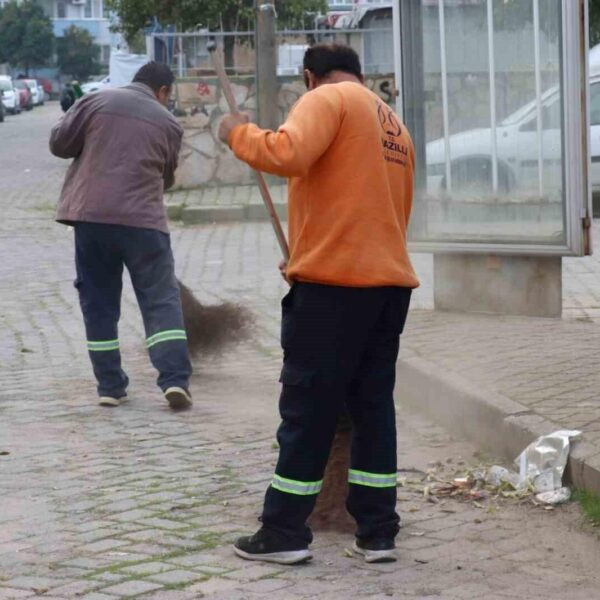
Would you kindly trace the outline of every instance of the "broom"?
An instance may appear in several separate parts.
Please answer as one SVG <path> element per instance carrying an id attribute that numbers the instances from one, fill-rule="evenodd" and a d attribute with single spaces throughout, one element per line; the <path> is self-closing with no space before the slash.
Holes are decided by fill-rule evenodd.
<path id="1" fill-rule="evenodd" d="M 350 452 L 352 432 L 352 424 L 348 413 L 344 412 L 338 419 L 336 431 L 324 476 L 323 485 L 314 510 L 309 520 L 310 525 L 317 529 L 326 529 L 344 532 L 354 531 L 356 525 L 346 509 L 345 504 L 348 492 L 347 474 L 350 462 Z M 271 223 L 285 262 L 289 261 L 289 248 L 280 221 L 273 204 L 267 184 L 262 173 L 253 171 L 265 205 L 270 215 Z M 239 109 L 215 42 L 211 42 L 206 46 L 211 55 L 213 64 L 231 113 L 239 115 Z"/>
<path id="2" fill-rule="evenodd" d="M 187 335 L 187 342 L 190 355 L 194 356 L 201 352 L 210 353 L 219 353 L 227 344 L 247 338 L 252 320 L 250 312 L 243 306 L 228 302 L 216 305 L 204 305 L 199 302 L 188 287 L 178 280 L 185 328 Z"/>

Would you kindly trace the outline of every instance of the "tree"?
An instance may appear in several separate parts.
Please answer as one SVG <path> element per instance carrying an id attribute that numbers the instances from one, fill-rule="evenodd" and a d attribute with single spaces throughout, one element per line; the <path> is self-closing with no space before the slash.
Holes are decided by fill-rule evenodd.
<path id="1" fill-rule="evenodd" d="M 199 26 L 214 30 L 236 31 L 252 28 L 254 21 L 254 0 L 106 0 L 107 7 L 118 14 L 120 22 L 118 27 L 129 40 L 141 29 L 148 25 L 155 16 L 163 24 L 173 24 L 183 31 L 194 29 Z M 302 27 L 312 23 L 311 13 L 326 12 L 328 5 L 327 0 L 274 0 L 280 27 Z"/>
<path id="2" fill-rule="evenodd" d="M 88 79 L 92 75 L 97 75 L 100 71 L 99 61 L 100 53 L 100 47 L 94 43 L 93 38 L 87 30 L 75 26 L 71 26 L 64 33 L 64 37 L 58 39 L 57 44 L 57 61 L 60 71 L 65 74 L 70 75 L 81 81 Z"/>
<path id="3" fill-rule="evenodd" d="M 193 30 L 199 26 L 214 31 L 245 31 L 254 27 L 254 0 L 107 0 L 107 6 L 118 14 L 120 20 L 118 27 L 128 41 L 141 29 L 147 26 L 155 16 L 164 25 L 175 25 L 180 31 Z M 283 28 L 288 27 L 303 27 L 312 25 L 314 13 L 327 12 L 327 0 L 275 0 L 279 26 Z M 231 51 L 234 38 L 226 39 L 231 48 L 225 48 L 227 54 Z"/>
<path id="4" fill-rule="evenodd" d="M 51 20 L 45 14 L 42 8 L 33 0 L 25 0 L 20 3 L 13 0 L 0 9 L 0 62 L 6 62 L 15 67 L 22 67 L 28 76 L 30 67 L 45 65 L 52 55 L 54 38 Z"/>

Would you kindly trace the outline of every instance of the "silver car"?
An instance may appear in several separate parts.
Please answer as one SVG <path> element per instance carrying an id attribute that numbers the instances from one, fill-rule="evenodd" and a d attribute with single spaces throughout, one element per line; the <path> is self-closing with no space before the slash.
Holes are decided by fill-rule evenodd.
<path id="1" fill-rule="evenodd" d="M 14 87 L 12 80 L 9 76 L 0 76 L 0 90 L 2 97 L 2 102 L 7 113 L 17 114 L 21 112 L 20 100 L 19 92 Z"/>
<path id="2" fill-rule="evenodd" d="M 29 89 L 31 93 L 34 106 L 38 106 L 42 105 L 44 101 L 43 98 L 43 90 L 35 79 L 24 79 L 25 82 Z"/>

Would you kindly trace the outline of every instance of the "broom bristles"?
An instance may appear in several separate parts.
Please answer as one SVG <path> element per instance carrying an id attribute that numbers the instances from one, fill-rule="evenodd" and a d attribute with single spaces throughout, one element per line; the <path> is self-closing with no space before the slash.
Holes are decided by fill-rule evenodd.
<path id="1" fill-rule="evenodd" d="M 194 355 L 201 351 L 209 353 L 217 353 L 221 351 L 229 344 L 247 339 L 252 321 L 251 314 L 248 309 L 237 304 L 227 302 L 217 305 L 204 305 L 199 302 L 188 287 L 179 282 L 182 307 L 190 354 Z"/>

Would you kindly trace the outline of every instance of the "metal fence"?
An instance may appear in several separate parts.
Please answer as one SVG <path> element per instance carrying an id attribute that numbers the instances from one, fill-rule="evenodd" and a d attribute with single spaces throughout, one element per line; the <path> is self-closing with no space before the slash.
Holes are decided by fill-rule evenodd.
<path id="1" fill-rule="evenodd" d="M 152 59 L 168 64 L 179 78 L 192 78 L 212 73 L 210 57 L 207 47 L 209 42 L 214 41 L 223 50 L 225 57 L 226 69 L 230 74 L 251 75 L 255 74 L 255 39 L 253 31 L 241 32 L 203 32 L 192 33 L 153 33 L 147 37 L 147 51 Z M 288 30 L 276 32 L 278 65 L 278 76 L 299 76 L 302 72 L 302 61 L 305 49 L 315 43 L 343 43 L 352 47 L 357 51 L 366 74 L 392 73 L 394 69 L 393 56 L 393 37 L 391 28 L 380 29 L 324 30 Z"/>

